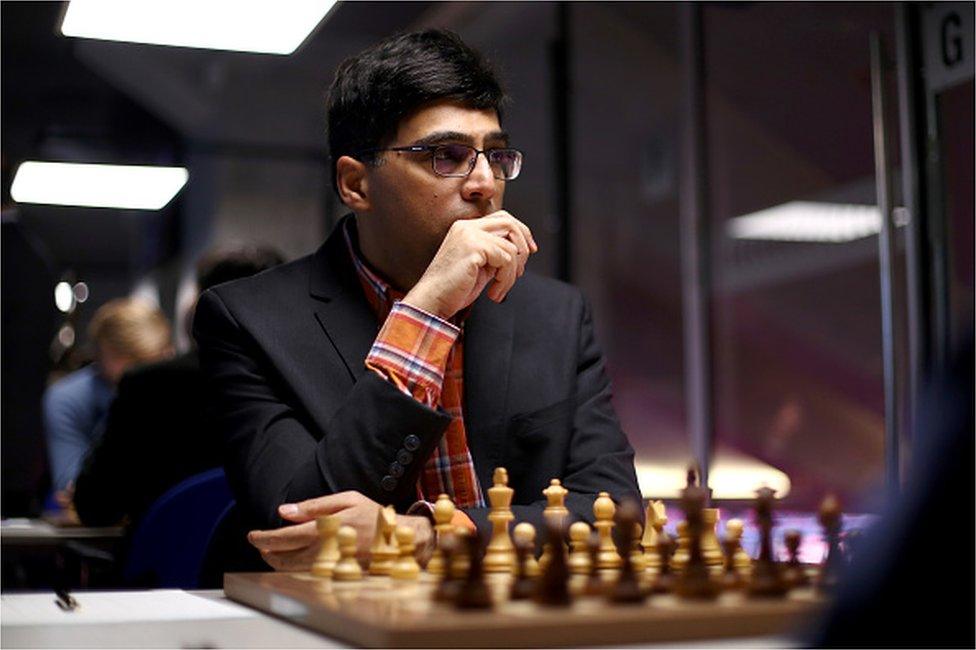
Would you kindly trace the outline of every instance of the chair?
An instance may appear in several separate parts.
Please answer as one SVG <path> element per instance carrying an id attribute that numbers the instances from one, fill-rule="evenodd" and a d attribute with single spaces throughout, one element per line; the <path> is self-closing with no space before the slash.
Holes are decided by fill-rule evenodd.
<path id="1" fill-rule="evenodd" d="M 210 541 L 218 524 L 235 503 L 222 468 L 216 468 L 190 477 L 168 490 L 149 509 L 133 535 L 123 574 L 125 584 L 145 588 L 158 587 L 192 589 L 198 587 L 201 571 Z"/>

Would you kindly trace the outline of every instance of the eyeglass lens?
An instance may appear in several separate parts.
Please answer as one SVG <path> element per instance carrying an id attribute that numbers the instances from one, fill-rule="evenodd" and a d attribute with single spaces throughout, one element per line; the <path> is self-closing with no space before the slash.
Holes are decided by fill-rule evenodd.
<path id="1" fill-rule="evenodd" d="M 459 177 L 466 176 L 474 169 L 478 153 L 476 149 L 467 145 L 455 144 L 438 146 L 433 152 L 433 166 L 436 173 L 443 176 L 454 176 Z M 512 180 L 518 176 L 522 161 L 522 154 L 516 149 L 491 149 L 485 152 L 494 177 L 506 180 Z"/>

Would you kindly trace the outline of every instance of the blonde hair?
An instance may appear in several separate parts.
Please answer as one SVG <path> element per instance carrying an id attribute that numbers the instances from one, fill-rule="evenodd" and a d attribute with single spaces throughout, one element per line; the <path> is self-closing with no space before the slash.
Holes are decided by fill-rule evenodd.
<path id="1" fill-rule="evenodd" d="M 155 360 L 167 352 L 171 345 L 171 331 L 169 323 L 164 314 L 156 307 L 140 299 L 121 298 L 108 301 L 96 311 L 88 328 L 89 338 L 98 346 L 106 346 L 116 353 L 129 357 L 138 362 L 145 362 Z"/>

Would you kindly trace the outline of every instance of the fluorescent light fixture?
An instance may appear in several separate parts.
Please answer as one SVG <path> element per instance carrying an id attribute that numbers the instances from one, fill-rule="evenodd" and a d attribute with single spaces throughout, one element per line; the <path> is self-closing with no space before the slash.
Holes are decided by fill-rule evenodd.
<path id="1" fill-rule="evenodd" d="M 181 167 L 132 166 L 29 161 L 21 164 L 18 168 L 11 187 L 11 196 L 16 202 L 89 207 L 158 210 L 165 206 L 177 194 L 187 181 L 188 171 Z"/>
<path id="2" fill-rule="evenodd" d="M 877 206 L 802 201 L 793 201 L 764 210 L 731 219 L 728 225 L 728 233 L 734 239 L 837 243 L 851 241 L 878 234 L 881 228 L 881 214 Z"/>
<path id="3" fill-rule="evenodd" d="M 750 500 L 755 498 L 755 490 L 765 485 L 775 490 L 777 499 L 782 499 L 790 493 L 791 481 L 784 472 L 755 458 L 733 453 L 722 453 L 715 458 L 709 473 L 709 487 L 713 490 L 712 497 L 717 500 Z M 636 471 L 640 490 L 644 498 L 663 499 L 676 499 L 686 484 L 687 463 L 647 462 L 636 462 Z"/>
<path id="4" fill-rule="evenodd" d="M 60 31 L 66 36 L 125 42 L 286 55 L 295 51 L 333 6 L 336 0 L 286 0 L 282 2 L 250 0 L 70 0 Z"/>

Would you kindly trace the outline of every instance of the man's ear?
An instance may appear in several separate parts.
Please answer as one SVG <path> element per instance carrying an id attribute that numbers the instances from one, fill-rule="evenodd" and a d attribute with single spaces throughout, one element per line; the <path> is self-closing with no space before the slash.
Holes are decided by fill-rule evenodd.
<path id="1" fill-rule="evenodd" d="M 338 192 L 343 203 L 356 213 L 368 212 L 371 207 L 368 192 L 367 168 L 364 163 L 349 156 L 341 156 L 336 162 L 336 177 Z"/>

